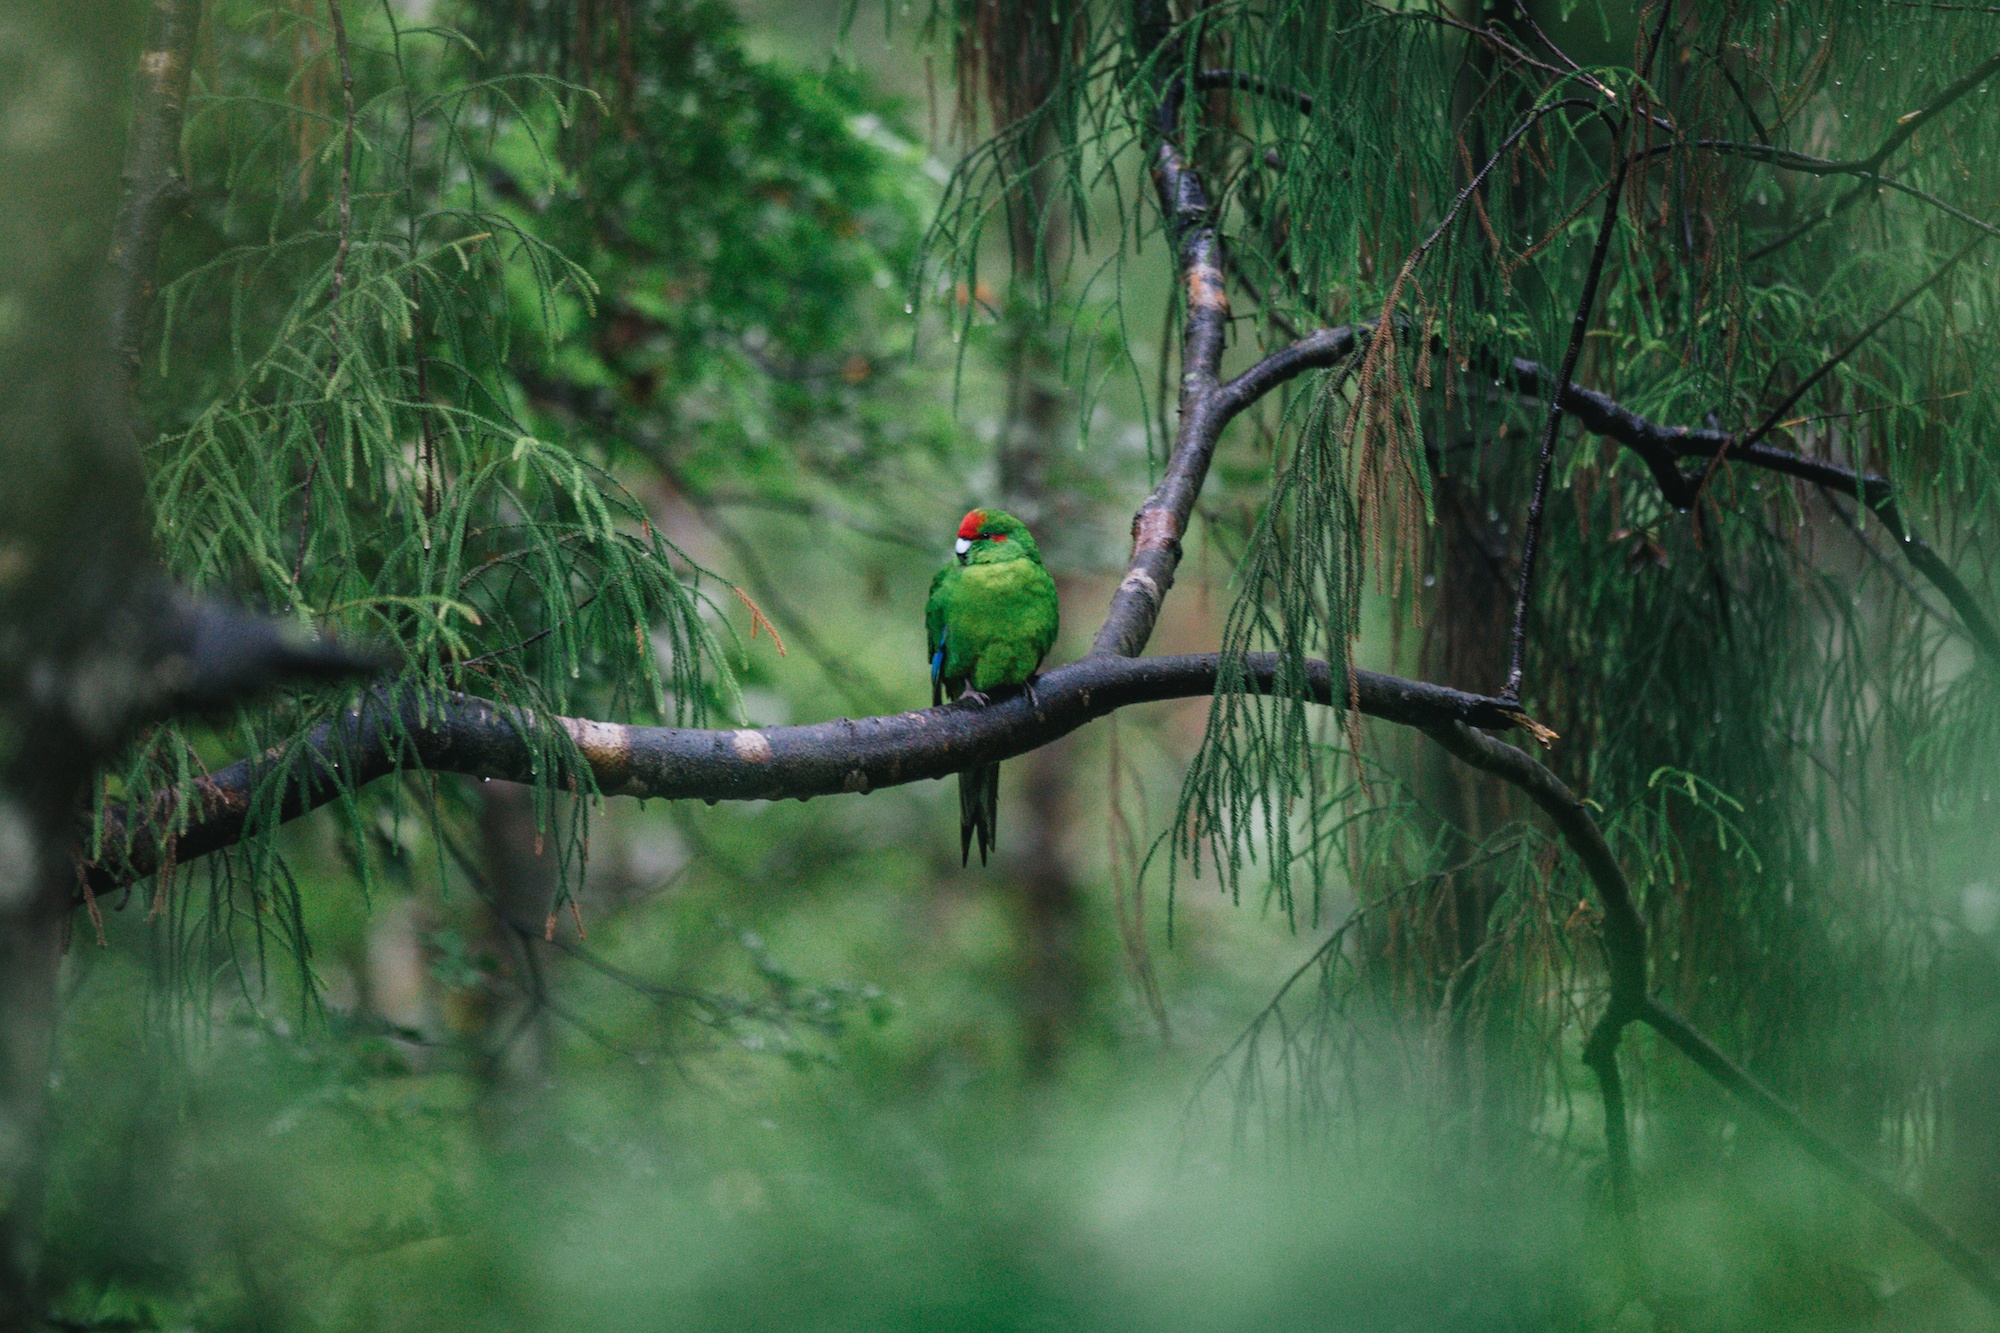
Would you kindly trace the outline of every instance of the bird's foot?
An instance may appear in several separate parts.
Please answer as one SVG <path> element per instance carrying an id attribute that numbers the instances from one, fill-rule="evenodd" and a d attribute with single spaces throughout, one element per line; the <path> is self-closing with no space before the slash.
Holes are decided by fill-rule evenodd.
<path id="1" fill-rule="evenodd" d="M 1024 683 L 1024 690 L 1032 709 L 1039 713 L 1041 709 L 1041 705 L 1035 689 L 1035 677 L 1030 677 Z"/>
<path id="2" fill-rule="evenodd" d="M 989 705 L 991 701 L 988 695 L 975 689 L 968 685 L 959 696 L 960 701 L 970 700 L 977 706 L 983 708 Z"/>

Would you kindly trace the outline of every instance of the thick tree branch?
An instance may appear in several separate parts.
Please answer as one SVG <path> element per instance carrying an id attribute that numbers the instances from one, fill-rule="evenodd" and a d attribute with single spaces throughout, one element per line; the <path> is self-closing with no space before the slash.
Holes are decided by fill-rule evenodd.
<path id="1" fill-rule="evenodd" d="M 2000 54 L 1996 54 L 1966 74 L 1921 108 L 1899 117 L 1895 128 L 1869 156 L 1856 159 L 1829 159 L 1771 145 L 1716 139 L 1696 139 L 1691 146 L 1702 150 L 1737 155 L 1806 174 L 1869 176 L 1875 174 L 1886 160 L 1929 122 L 2000 71 Z M 1675 151 L 1675 145 L 1659 145 L 1652 153 Z"/>
<path id="2" fill-rule="evenodd" d="M 762 730 L 714 730 L 627 726 L 556 717 L 601 792 L 664 798 L 773 799 L 868 791 L 933 778 L 1024 753 L 1122 706 L 1213 693 L 1222 663 L 1218 654 L 1145 658 L 1094 656 L 1041 676 L 1033 700 L 1020 694 L 982 708 L 958 704 L 920 712 Z M 1765 1111 L 1785 1134 L 1867 1194 L 1990 1296 L 2000 1296 L 2000 1284 L 1981 1259 L 1935 1219 L 1817 1131 L 1647 991 L 1646 929 L 1629 882 L 1586 805 L 1531 754 L 1478 730 L 1526 724 L 1504 701 L 1368 672 L 1337 679 L 1325 662 L 1311 662 L 1302 685 L 1312 700 L 1422 729 L 1460 759 L 1521 789 L 1546 814 L 1589 875 L 1604 911 L 1602 937 L 1612 994 L 1584 1054 L 1603 1086 L 1614 1198 L 1629 1207 L 1632 1176 L 1615 1048 L 1624 1025 L 1644 1021 L 1726 1086 Z M 407 765 L 483 777 L 532 781 L 539 756 L 532 734 L 545 720 L 471 696 L 430 698 L 378 688 L 338 719 L 315 730 L 292 761 L 274 754 L 238 763 L 198 782 L 173 850 L 182 862 L 240 841 L 262 782 L 288 772 L 273 809 L 287 820 Z M 107 813 L 104 846 L 117 852 L 85 868 L 90 887 L 101 893 L 158 871 L 164 849 L 156 831 L 171 826 L 174 797 L 165 797 L 135 827 L 130 810 Z M 1244 683 L 1260 692 L 1274 689 L 1285 667 L 1277 654 L 1250 654 L 1242 661 Z"/>
<path id="3" fill-rule="evenodd" d="M 1635 1006 L 1646 994 L 1646 929 L 1627 878 L 1586 805 L 1557 776 L 1527 752 L 1454 719 L 1416 724 L 1457 758 L 1518 788 L 1541 808 L 1578 857 L 1598 893 L 1605 916 L 1602 931 L 1614 1002 Z"/>
<path id="4" fill-rule="evenodd" d="M 1777 449 L 1743 434 L 1711 429 L 1662 426 L 1634 413 L 1602 393 L 1571 384 L 1561 393 L 1567 409 L 1585 429 L 1624 444 L 1645 462 L 1669 503 L 1682 510 L 1692 506 L 1700 489 L 1702 472 L 1685 472 L 1677 465 L 1681 459 L 1701 460 L 1706 467 L 1719 458 L 1802 479 L 1833 492 L 1856 497 L 1890 529 L 1909 564 L 1941 593 L 1962 619 L 1965 630 L 1993 667 L 2000 667 L 2000 632 L 1978 599 L 1948 564 L 1909 528 L 1897 504 L 1894 485 L 1887 478 Z M 1518 358 L 1511 363 L 1513 386 L 1520 393 L 1539 396 L 1549 392 L 1543 367 Z"/>
<path id="5" fill-rule="evenodd" d="M 1093 642 L 1092 653 L 1133 656 L 1144 650 L 1182 557 L 1181 539 L 1206 477 L 1221 429 L 1231 414 L 1222 411 L 1215 392 L 1230 314 L 1219 237 L 1206 189 L 1171 137 L 1179 105 L 1178 85 L 1172 85 L 1163 101 L 1153 175 L 1159 202 L 1175 247 L 1186 309 L 1181 349 L 1182 368 L 1177 431 L 1164 476 L 1133 517 L 1133 549 L 1126 573 Z"/>
<path id="6" fill-rule="evenodd" d="M 93 891 L 117 888 L 157 871 L 177 809 L 184 822 L 172 843 L 179 864 L 240 841 L 264 783 L 282 781 L 274 808 L 280 821 L 296 817 L 403 767 L 532 782 L 541 756 L 531 740 L 541 725 L 561 726 L 602 793 L 650 798 L 775 799 L 854 793 L 937 778 L 1025 753 L 1117 709 L 1138 703 L 1213 694 L 1222 658 L 1206 654 L 1147 658 L 1092 656 L 1039 676 L 1032 701 L 1023 693 L 981 708 L 969 705 L 760 730 L 714 730 L 620 725 L 560 717 L 543 718 L 470 695 L 420 697 L 414 690 L 377 686 L 357 706 L 311 732 L 292 755 L 268 753 L 216 771 L 187 793 L 165 793 L 145 813 L 126 808 L 106 812 L 102 856 L 86 868 Z M 1351 703 L 1365 714 L 1413 726 L 1460 722 L 1497 729 L 1526 724 L 1519 714 L 1495 700 L 1417 681 L 1357 671 Z M 1314 701 L 1337 706 L 1349 703 L 1349 680 L 1311 661 L 1302 686 Z M 1244 684 L 1259 692 L 1272 691 L 1282 669 L 1277 654 L 1261 653 L 1243 659 Z"/>
<path id="7" fill-rule="evenodd" d="M 186 188 L 178 169 L 185 104 L 200 13 L 199 0 L 154 0 L 150 8 L 147 33 L 134 84 L 133 110 L 122 176 L 124 194 L 114 222 L 109 257 L 112 275 L 109 309 L 113 350 L 129 376 L 137 378 L 141 348 L 157 288 L 158 252 L 167 223 L 186 200 Z"/>
<path id="8" fill-rule="evenodd" d="M 1627 878 L 1587 808 L 1555 775 L 1531 755 L 1459 722 L 1424 728 L 1444 748 L 1465 763 L 1502 779 L 1523 792 L 1541 808 L 1581 861 L 1596 890 L 1604 913 L 1601 936 L 1611 988 L 1608 1000 L 1585 1045 L 1583 1060 L 1597 1077 L 1604 1109 L 1607 1158 L 1614 1207 L 1627 1216 L 1635 1206 L 1634 1175 L 1622 1080 L 1616 1060 L 1623 1028 L 1641 1012 L 1648 994 L 1646 929 Z"/>

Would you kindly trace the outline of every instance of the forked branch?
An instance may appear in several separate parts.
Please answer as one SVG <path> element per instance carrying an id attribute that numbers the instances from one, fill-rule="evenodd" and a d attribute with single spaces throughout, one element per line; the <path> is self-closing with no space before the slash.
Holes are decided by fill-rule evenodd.
<path id="1" fill-rule="evenodd" d="M 1158 199 L 1176 250 L 1185 311 L 1181 348 L 1179 413 L 1174 442 L 1163 477 L 1133 517 L 1133 550 L 1124 576 L 1093 642 L 1092 653 L 1134 657 L 1146 647 L 1182 556 L 1181 540 L 1207 475 L 1222 428 L 1232 414 L 1216 391 L 1229 320 L 1229 306 L 1218 230 L 1209 197 L 1199 175 L 1184 158 L 1172 135 L 1179 102 L 1177 84 L 1162 101 L 1159 143 L 1154 155 L 1153 176 Z"/>

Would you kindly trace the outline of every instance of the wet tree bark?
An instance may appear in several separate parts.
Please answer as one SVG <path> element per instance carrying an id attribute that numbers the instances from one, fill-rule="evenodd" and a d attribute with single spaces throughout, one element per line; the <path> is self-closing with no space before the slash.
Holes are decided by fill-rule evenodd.
<path id="1" fill-rule="evenodd" d="M 1419 655 L 1423 679 L 1485 681 L 1499 679 L 1507 670 L 1507 601 L 1511 591 L 1505 547 L 1483 517 L 1483 489 L 1474 478 L 1443 472 L 1436 479 L 1436 528 L 1431 539 L 1439 555 L 1437 580 L 1425 620 Z M 1474 868 L 1451 877 L 1443 887 L 1449 929 L 1438 982 L 1445 1005 L 1444 1066 L 1448 1103 L 1461 1116 L 1470 1139 L 1476 1141 L 1488 1110 L 1497 1033 L 1488 1030 L 1506 1008 L 1481 1004 L 1482 950 L 1499 889 L 1490 875 Z M 1447 853 L 1447 861 L 1466 860 L 1480 840 L 1513 817 L 1506 789 L 1477 779 L 1435 746 L 1424 746 L 1416 754 L 1419 787 L 1444 822 L 1457 832 L 1458 846 Z"/>

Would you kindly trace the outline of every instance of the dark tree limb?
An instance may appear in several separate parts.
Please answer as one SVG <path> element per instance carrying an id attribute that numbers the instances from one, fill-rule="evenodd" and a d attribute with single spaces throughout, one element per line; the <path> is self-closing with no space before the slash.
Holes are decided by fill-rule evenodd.
<path id="1" fill-rule="evenodd" d="M 1937 552 L 1911 530 L 1899 509 L 1893 483 L 1882 476 L 1780 450 L 1744 434 L 1708 429 L 1660 425 L 1636 414 L 1600 392 L 1569 384 L 1561 394 L 1568 410 L 1585 429 L 1627 446 L 1646 464 L 1670 504 L 1685 511 L 1698 497 L 1704 470 L 1682 471 L 1679 460 L 1701 460 L 1705 468 L 1721 458 L 1804 480 L 1832 492 L 1854 496 L 1890 530 L 1911 567 L 1934 586 L 1959 615 L 1967 633 L 1993 667 L 2000 668 L 2000 631 L 1979 600 Z M 1550 392 L 1542 366 L 1517 358 L 1510 366 L 1514 390 L 1539 397 Z"/>
<path id="2" fill-rule="evenodd" d="M 1882 1175 L 1805 1122 L 1795 1109 L 1730 1059 L 1709 1038 L 1665 1004 L 1649 997 L 1635 1016 L 1741 1100 L 1753 1107 L 1812 1158 L 1857 1189 L 1934 1251 L 1990 1301 L 2000 1305 L 2000 1278 L 1984 1258 L 1956 1235 L 1950 1227 L 1907 1197 Z"/>
<path id="3" fill-rule="evenodd" d="M 1598 1079 L 1604 1112 L 1608 1171 L 1615 1208 L 1628 1216 L 1634 1207 L 1634 1176 L 1622 1081 L 1616 1058 L 1623 1029 L 1638 1015 L 1648 996 L 1646 929 L 1627 878 L 1588 809 L 1560 779 L 1528 753 L 1463 724 L 1450 722 L 1423 730 L 1455 757 L 1516 787 L 1538 805 L 1579 858 L 1596 891 L 1605 917 L 1600 932 L 1611 990 L 1606 1004 L 1585 1045 L 1584 1061 Z"/>
<path id="4" fill-rule="evenodd" d="M 1580 860 L 1596 891 L 1604 914 L 1601 937 L 1611 989 L 1607 1005 L 1587 1040 L 1583 1060 L 1597 1077 L 1604 1111 L 1608 1170 L 1614 1205 L 1624 1215 L 1634 1208 L 1634 1176 L 1622 1081 L 1617 1062 L 1617 1049 L 1625 1026 L 1638 1014 L 1648 995 L 1646 928 L 1623 869 L 1582 801 L 1554 774 L 1531 755 L 1458 721 L 1422 728 L 1453 756 L 1518 788 L 1541 808 Z"/>
<path id="5" fill-rule="evenodd" d="M 178 168 L 186 99 L 200 14 L 200 0 L 152 0 L 147 31 L 134 82 L 133 110 L 122 176 L 124 195 L 113 224 L 109 263 L 112 270 L 110 308 L 112 348 L 129 377 L 137 378 L 146 328 L 157 291 L 158 254 L 162 235 L 173 214 L 182 207 L 188 194 Z"/>
<path id="6" fill-rule="evenodd" d="M 1630 883 L 1585 804 L 1531 754 L 1459 722 L 1451 721 L 1422 728 L 1456 757 L 1515 786 L 1539 806 L 1581 862 L 1605 911 L 1601 932 L 1610 983 L 1608 1004 L 1586 1043 L 1584 1059 L 1599 1079 L 1606 1111 L 1607 1150 L 1614 1198 L 1622 1212 L 1631 1209 L 1630 1144 L 1616 1054 L 1622 1028 L 1633 1022 L 1645 1023 L 1732 1093 L 1759 1110 L 1786 1137 L 1861 1192 L 1943 1258 L 1990 1300 L 2000 1303 L 2000 1275 L 1947 1226 L 1806 1121 L 1793 1107 L 1732 1061 L 1706 1035 L 1648 992 L 1646 933 Z"/>
<path id="7" fill-rule="evenodd" d="M 541 756 L 531 739 L 542 726 L 560 726 L 602 794 L 671 799 L 807 799 L 936 779 L 1023 754 L 1119 708 L 1146 702 L 1213 694 L 1222 658 L 1217 654 L 1140 658 L 1098 654 L 1038 676 L 1034 699 L 1018 694 L 983 707 L 957 704 L 922 711 L 765 729 L 720 730 L 633 726 L 533 714 L 470 695 L 424 696 L 409 687 L 377 686 L 359 704 L 307 735 L 293 755 L 268 754 L 239 762 L 197 781 L 192 792 L 162 794 L 146 812 L 122 807 L 105 812 L 101 858 L 85 868 L 92 890 L 103 893 L 156 872 L 162 862 L 166 832 L 184 820 L 172 841 L 177 864 L 235 844 L 244 836 L 259 786 L 291 766 L 277 808 L 279 820 L 294 819 L 348 791 L 406 767 L 523 782 L 533 781 Z M 1414 726 L 1462 722 L 1497 730 L 1528 723 L 1500 701 L 1402 678 L 1356 672 L 1352 703 L 1367 715 Z M 1336 680 L 1325 662 L 1310 662 L 1302 686 L 1313 701 L 1340 707 L 1349 700 L 1346 674 Z M 1259 652 L 1241 661 L 1243 685 L 1260 693 L 1273 690 L 1282 670 L 1278 655 Z"/>
<path id="8" fill-rule="evenodd" d="M 1627 1004 L 1634 1014 L 1647 992 L 1646 929 L 1627 877 L 1585 804 L 1555 774 L 1528 753 L 1454 718 L 1436 723 L 1416 724 L 1453 755 L 1471 766 L 1497 776 L 1523 792 L 1542 810 L 1578 857 L 1598 893 L 1604 914 L 1602 933 L 1614 1003 Z"/>
<path id="9" fill-rule="evenodd" d="M 1205 187 L 1171 136 L 1179 102 L 1177 84 L 1162 101 L 1159 142 L 1152 172 L 1160 206 L 1174 244 L 1186 311 L 1181 346 L 1181 383 L 1175 440 L 1163 477 L 1135 514 L 1132 527 L 1133 547 L 1127 570 L 1093 642 L 1092 654 L 1137 655 L 1148 642 L 1182 556 L 1181 540 L 1207 474 L 1222 427 L 1233 413 L 1223 412 L 1216 390 L 1229 319 L 1229 306 L 1221 256 L 1221 240 Z"/>
<path id="10" fill-rule="evenodd" d="M 1332 364 L 1350 354 L 1365 326 L 1322 330 L 1270 354 L 1228 384 L 1219 383 L 1219 367 L 1230 318 L 1220 240 L 1204 186 L 1172 138 L 1182 87 L 1171 83 L 1162 101 L 1154 179 L 1170 235 L 1174 237 L 1187 310 L 1182 343 L 1182 371 L 1178 424 L 1165 475 L 1133 519 L 1133 551 L 1126 574 L 1093 643 L 1093 653 L 1137 654 L 1149 638 L 1181 557 L 1181 541 L 1223 429 L 1234 416 L 1271 389 L 1308 369 Z M 1564 98 L 1538 108 L 1525 117 L 1457 197 L 1441 223 L 1404 263 L 1407 273 L 1446 232 L 1459 211 L 1514 143 L 1545 115 L 1589 103 Z"/>
<path id="11" fill-rule="evenodd" d="M 1137 655 L 1148 641 L 1182 556 L 1181 542 L 1224 426 L 1240 411 L 1270 389 L 1313 366 L 1328 364 L 1352 352 L 1355 336 L 1351 329 L 1324 330 L 1271 354 L 1226 386 L 1218 381 L 1230 316 L 1221 241 L 1205 186 L 1174 138 L 1186 82 L 1169 80 L 1163 90 L 1156 129 L 1158 141 L 1152 173 L 1161 210 L 1174 245 L 1186 309 L 1181 348 L 1182 370 L 1175 441 L 1162 479 L 1133 517 L 1133 555 L 1091 648 L 1094 654 Z M 1559 99 L 1528 113 L 1457 197 L 1439 225 L 1405 263 L 1406 274 L 1448 230 L 1459 211 L 1517 140 L 1549 113 L 1593 105 L 1579 99 Z M 1296 92 L 1227 70 L 1210 70 L 1193 77 L 1195 87 L 1240 87 L 1294 102 L 1309 113 L 1311 100 Z M 1156 7 L 1146 25 L 1154 40 L 1165 42 L 1164 12 Z"/>
<path id="12" fill-rule="evenodd" d="M 1829 159 L 1767 144 L 1715 139 L 1694 139 L 1692 146 L 1701 150 L 1731 154 L 1812 175 L 1873 176 L 1889 158 L 1927 124 L 2000 71 L 2000 54 L 1996 54 L 1950 85 L 1922 108 L 1899 117 L 1895 127 L 1869 156 L 1856 159 Z M 1652 153 L 1675 151 L 1677 145 L 1662 145 L 1648 151 Z"/>
<path id="13" fill-rule="evenodd" d="M 404 766 L 512 780 L 533 780 L 537 757 L 533 729 L 550 723 L 562 727 L 598 789 L 608 794 L 671 798 L 766 799 L 858 792 L 934 778 L 1023 753 L 1122 706 L 1213 693 L 1223 664 L 1219 654 L 1144 658 L 1095 656 L 1041 676 L 1033 701 L 1019 694 L 982 708 L 960 705 L 890 716 L 757 730 L 710 730 L 627 726 L 533 715 L 462 694 L 420 702 L 415 692 L 381 689 L 308 737 L 277 808 L 280 820 L 294 817 Z M 1613 1197 L 1629 1208 L 1631 1194 L 1630 1142 L 1615 1054 L 1622 1029 L 1634 1020 L 1648 1024 L 1729 1089 L 1762 1110 L 1790 1138 L 1864 1192 L 1990 1296 L 2000 1297 L 2000 1286 L 1981 1258 L 1938 1221 L 1824 1136 L 1647 991 L 1646 929 L 1628 880 L 1584 802 L 1533 756 L 1480 730 L 1526 724 L 1504 701 L 1363 671 L 1337 680 L 1325 662 L 1312 662 L 1302 684 L 1310 699 L 1423 730 L 1459 759 L 1522 790 L 1548 817 L 1583 865 L 1604 910 L 1601 934 L 1612 994 L 1584 1053 L 1603 1090 Z M 189 821 L 175 843 L 176 859 L 185 860 L 231 845 L 243 836 L 257 787 L 283 761 L 267 756 L 241 762 L 201 780 L 187 804 Z M 129 810 L 107 812 L 105 845 L 121 852 L 87 868 L 90 884 L 101 893 L 157 871 L 163 849 L 154 831 L 170 825 L 165 800 L 136 825 Z M 1250 654 L 1241 662 L 1243 683 L 1260 692 L 1294 679 L 1276 654 Z"/>
<path id="14" fill-rule="evenodd" d="M 1606 1006 L 1585 1043 L 1582 1060 L 1597 1078 L 1604 1117 L 1607 1173 L 1614 1210 L 1622 1217 L 1630 1218 L 1637 1210 L 1629 1121 L 1617 1055 L 1623 1029 L 1632 1019 L 1627 1007 L 1615 1001 Z"/>

